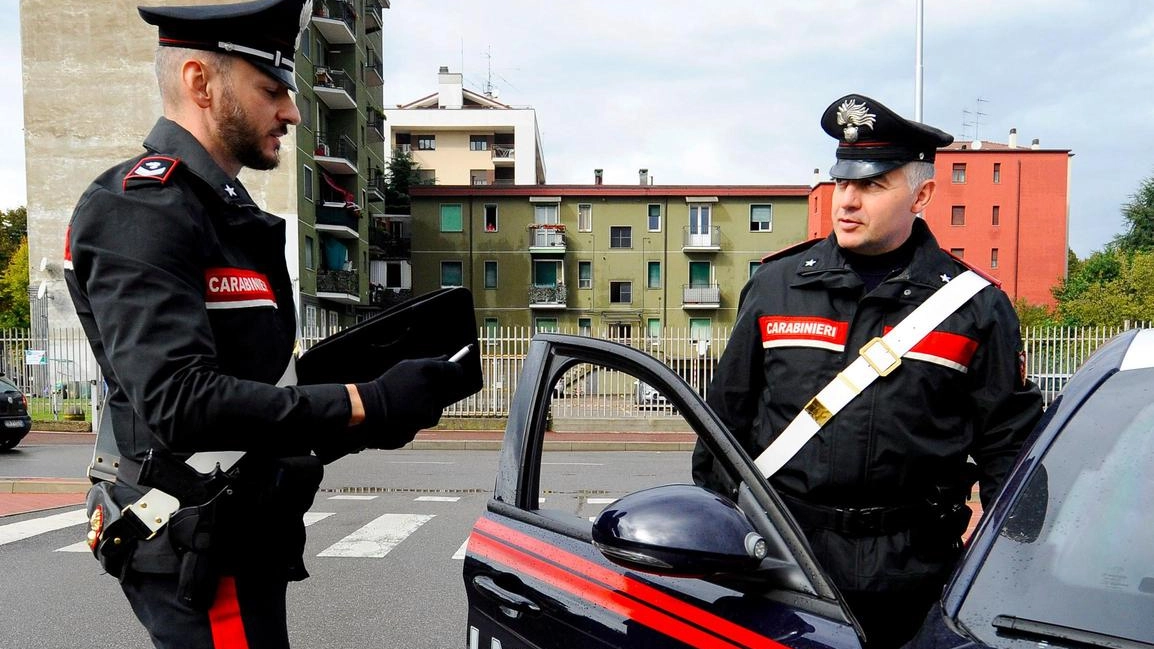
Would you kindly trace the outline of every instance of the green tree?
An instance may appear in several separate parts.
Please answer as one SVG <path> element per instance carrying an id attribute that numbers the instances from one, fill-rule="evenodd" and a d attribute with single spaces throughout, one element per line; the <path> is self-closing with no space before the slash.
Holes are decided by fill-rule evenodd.
<path id="1" fill-rule="evenodd" d="M 30 320 L 28 292 L 29 278 L 28 244 L 26 236 L 20 242 L 8 260 L 0 279 L 0 329 L 15 328 L 30 328 Z"/>
<path id="2" fill-rule="evenodd" d="M 1136 251 L 1129 254 L 1116 249 L 1092 255 L 1076 279 L 1079 283 L 1078 290 L 1066 291 L 1060 300 L 1058 311 L 1063 324 L 1076 326 L 1093 325 L 1105 325 L 1116 326 L 1129 322 L 1149 322 L 1154 316 L 1154 250 Z M 1098 274 L 1092 273 L 1096 267 Z"/>
<path id="3" fill-rule="evenodd" d="M 1144 180 L 1137 192 L 1130 197 L 1130 201 L 1124 206 L 1122 211 L 1126 226 L 1124 233 L 1117 235 L 1111 243 L 1117 248 L 1127 252 L 1154 250 L 1154 176 Z"/>
<path id="4" fill-rule="evenodd" d="M 0 268 L 6 267 L 10 260 L 27 236 L 27 219 L 26 208 L 22 206 L 13 209 L 0 212 Z"/>
<path id="5" fill-rule="evenodd" d="M 394 149 L 387 166 L 386 177 L 386 193 L 385 200 L 387 212 L 395 214 L 406 214 L 410 213 L 411 203 L 409 189 L 413 186 L 434 184 L 436 180 L 426 180 L 421 177 L 419 164 L 413 158 L 411 152 L 397 148 Z"/>

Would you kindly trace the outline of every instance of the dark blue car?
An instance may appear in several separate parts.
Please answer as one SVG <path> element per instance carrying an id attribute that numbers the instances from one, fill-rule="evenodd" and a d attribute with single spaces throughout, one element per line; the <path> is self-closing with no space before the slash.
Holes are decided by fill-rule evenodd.
<path id="1" fill-rule="evenodd" d="M 31 428 L 31 420 L 27 407 L 27 400 L 22 391 L 6 378 L 0 377 L 0 451 L 6 451 L 15 447 L 29 432 Z"/>
<path id="2" fill-rule="evenodd" d="M 463 571 L 469 606 L 467 642 L 471 649 L 571 648 L 861 648 L 864 642 L 850 612 L 814 558 L 790 513 L 691 386 L 664 364 L 643 353 L 608 341 L 543 333 L 531 344 L 511 408 L 493 498 L 471 533 Z M 1080 369 L 1047 411 L 1000 494 L 982 520 L 939 603 L 909 646 L 915 649 L 1093 647 L 1154 648 L 1154 525 L 1150 518 L 1154 484 L 1154 331 L 1129 331 L 1105 346 Z M 653 466 L 670 460 L 658 454 L 619 453 L 621 466 L 554 462 L 543 454 L 548 423 L 567 416 L 569 408 L 602 407 L 607 421 L 634 406 L 635 380 L 659 389 L 689 429 L 707 440 L 725 465 L 743 481 L 736 502 L 689 484 L 656 484 Z M 564 478 L 576 474 L 596 488 L 573 490 Z"/>

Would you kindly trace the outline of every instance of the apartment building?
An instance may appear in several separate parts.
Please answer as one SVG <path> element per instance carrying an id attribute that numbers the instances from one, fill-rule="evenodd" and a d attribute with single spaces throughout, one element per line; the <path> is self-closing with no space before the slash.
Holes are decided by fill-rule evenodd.
<path id="1" fill-rule="evenodd" d="M 413 291 L 419 293 L 445 286 L 466 286 L 474 293 L 478 321 L 488 329 L 509 327 L 590 332 L 610 329 L 616 337 L 628 338 L 641 333 L 658 337 L 664 326 L 703 332 L 734 323 L 740 290 L 765 254 L 806 238 L 808 186 L 650 186 L 646 170 L 641 170 L 638 185 L 602 185 L 597 171 L 594 185 L 477 186 L 467 185 L 417 187 L 412 192 L 413 240 Z"/>
<path id="2" fill-rule="evenodd" d="M 941 247 L 999 280 L 1012 301 L 1021 299 L 1036 305 L 1055 305 L 1051 289 L 1065 280 L 1067 268 L 1070 168 L 1071 151 L 1064 149 L 1043 149 L 1036 138 L 1028 147 L 1018 145 L 1016 129 L 1011 129 L 1006 143 L 984 141 L 956 142 L 937 151 L 936 159 L 937 192 L 924 216 Z M 818 183 L 810 200 L 810 237 L 825 236 L 831 231 L 832 182 Z"/>
<path id="3" fill-rule="evenodd" d="M 274 172 L 242 172 L 240 179 L 263 208 L 287 220 L 286 258 L 300 294 L 300 319 L 306 335 L 321 336 L 353 322 L 383 305 L 369 290 L 370 217 L 384 214 L 383 172 L 385 165 L 382 101 L 381 26 L 390 0 L 314 0 L 312 17 L 300 41 L 296 67 L 302 123 L 282 139 L 281 164 Z M 136 17 L 135 5 L 118 2 L 79 3 L 66 6 L 47 0 L 20 0 L 31 283 L 46 285 L 43 298 L 33 298 L 34 329 L 79 326 L 61 274 L 65 233 L 75 202 L 92 179 L 109 167 L 142 151 L 141 142 L 162 111 L 153 70 L 157 30 Z M 158 4 L 211 4 L 215 0 L 158 0 Z M 112 88 L 116 98 L 104 101 Z"/>

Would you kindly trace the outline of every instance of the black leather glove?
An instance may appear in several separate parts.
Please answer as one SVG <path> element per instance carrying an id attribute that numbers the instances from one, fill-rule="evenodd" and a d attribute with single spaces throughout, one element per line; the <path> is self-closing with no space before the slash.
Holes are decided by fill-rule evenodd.
<path id="1" fill-rule="evenodd" d="M 365 432 L 364 438 L 369 448 L 393 449 L 402 447 L 413 439 L 419 430 L 434 426 L 438 423 L 444 407 L 456 400 L 466 376 L 460 364 L 441 359 L 410 359 L 399 362 L 375 380 L 365 383 L 356 384 L 365 412 L 365 420 L 360 426 Z"/>

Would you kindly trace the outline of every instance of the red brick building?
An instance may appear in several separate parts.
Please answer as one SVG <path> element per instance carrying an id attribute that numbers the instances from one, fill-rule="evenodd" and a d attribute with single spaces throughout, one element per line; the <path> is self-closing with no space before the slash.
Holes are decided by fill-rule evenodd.
<path id="1" fill-rule="evenodd" d="M 1070 150 L 1040 148 L 1036 139 L 1030 147 L 1018 147 L 1015 134 L 1012 130 L 1007 144 L 983 141 L 957 142 L 938 151 L 936 162 L 937 193 L 924 216 L 942 247 L 998 279 L 1012 300 L 1024 299 L 1031 304 L 1054 305 L 1051 289 L 1066 277 L 1067 268 L 1070 160 Z M 831 229 L 831 204 L 833 184 L 829 181 L 816 184 L 810 196 L 809 233 L 811 237 L 827 236 Z"/>

